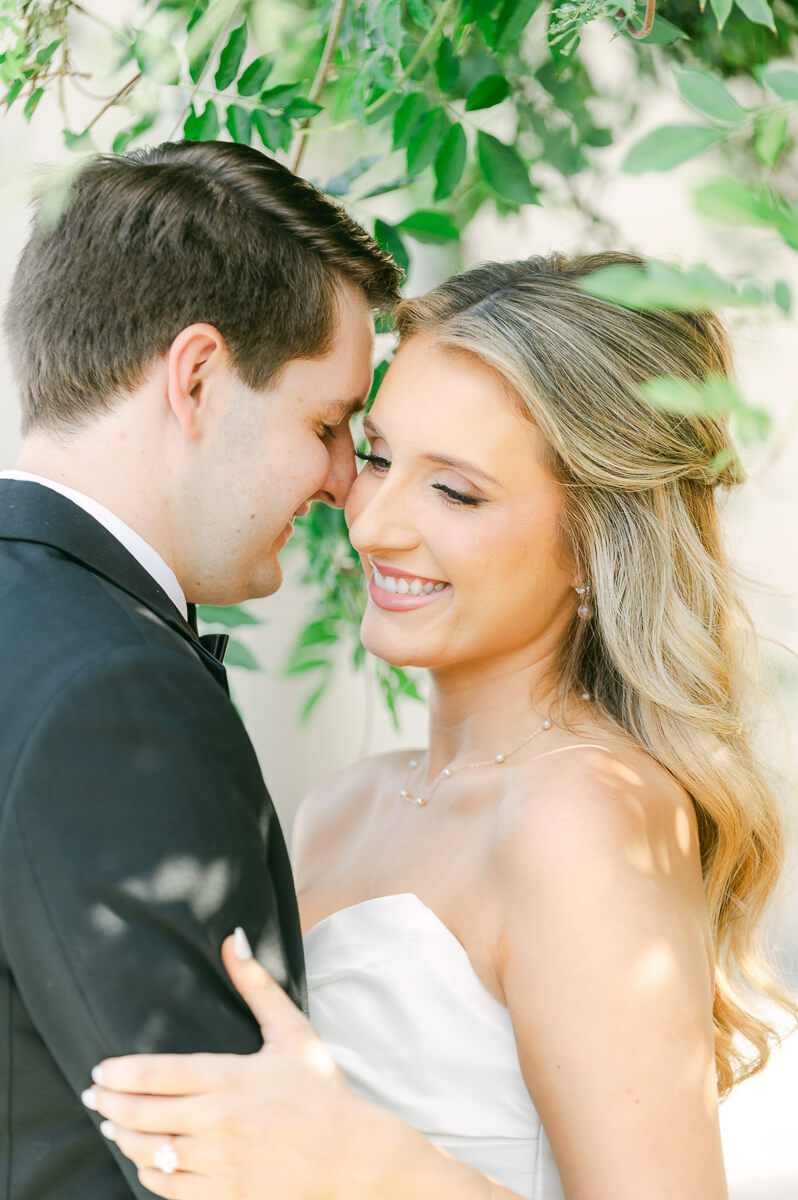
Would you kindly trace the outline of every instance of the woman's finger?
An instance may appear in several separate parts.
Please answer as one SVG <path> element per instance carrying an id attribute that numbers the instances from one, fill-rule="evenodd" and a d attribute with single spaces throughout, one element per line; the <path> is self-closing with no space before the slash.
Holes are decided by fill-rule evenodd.
<path id="1" fill-rule="evenodd" d="M 222 1087 L 234 1063 L 240 1056 L 221 1054 L 196 1053 L 192 1054 L 132 1055 L 105 1059 L 92 1070 L 92 1079 L 107 1090 L 126 1093 L 171 1096 L 185 1096 L 205 1093 Z"/>
<path id="2" fill-rule="evenodd" d="M 139 1181 L 145 1188 L 166 1200 L 226 1200 L 228 1192 L 220 1188 L 218 1181 L 191 1173 L 177 1172 L 173 1174 L 166 1174 L 153 1167 L 143 1166 L 138 1171 Z"/>
<path id="3" fill-rule="evenodd" d="M 185 1136 L 165 1136 L 161 1134 L 147 1134 L 117 1126 L 106 1120 L 100 1126 L 101 1134 L 118 1147 L 124 1155 L 138 1166 L 152 1167 L 170 1173 L 180 1171 L 208 1177 L 218 1177 L 224 1164 L 221 1150 L 217 1144 L 208 1139 Z"/>
<path id="4" fill-rule="evenodd" d="M 85 1091 L 81 1097 L 86 1107 L 101 1114 L 115 1125 L 140 1132 L 162 1134 L 196 1134 L 204 1129 L 208 1121 L 208 1102 L 206 1097 L 170 1097 L 164 1098 L 116 1093 L 95 1085 Z"/>
<path id="5" fill-rule="evenodd" d="M 222 958 L 232 982 L 249 1007 L 261 1027 L 265 1043 L 278 1043 L 283 1040 L 306 1037 L 315 1039 L 315 1035 L 308 1021 L 283 990 L 253 956 L 242 930 L 226 938 L 222 947 Z"/>

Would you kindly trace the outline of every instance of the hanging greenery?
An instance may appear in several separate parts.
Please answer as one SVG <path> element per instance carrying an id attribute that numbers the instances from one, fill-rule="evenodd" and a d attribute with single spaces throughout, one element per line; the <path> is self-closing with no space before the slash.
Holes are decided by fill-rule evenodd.
<path id="1" fill-rule="evenodd" d="M 594 199 L 618 161 L 612 150 L 636 119 L 640 101 L 656 88 L 668 90 L 683 104 L 684 118 L 649 131 L 628 148 L 620 169 L 630 175 L 667 171 L 710 151 L 717 170 L 694 195 L 695 210 L 715 225 L 764 228 L 787 249 L 798 250 L 798 218 L 793 151 L 798 103 L 798 66 L 793 55 L 798 17 L 788 0 L 659 0 L 435 0 L 155 0 L 141 4 L 129 25 L 95 0 L 0 1 L 0 72 L 6 109 L 19 106 L 30 121 L 48 94 L 61 108 L 67 169 L 54 175 L 46 201 L 56 213 L 69 182 L 70 159 L 172 137 L 226 139 L 260 145 L 298 171 L 314 141 L 335 148 L 336 173 L 314 182 L 345 204 L 408 273 L 429 243 L 449 248 L 449 265 L 456 270 L 462 232 L 486 205 L 505 218 L 527 206 L 555 205 L 576 211 L 593 243 L 624 246 L 624 237 Z M 361 568 L 348 542 L 341 512 L 316 505 L 294 538 L 309 603 L 308 619 L 289 655 L 286 670 L 307 675 L 311 685 L 302 715 L 308 716 L 333 677 L 343 644 L 357 668 L 364 662 L 357 631 L 365 598 Z M 708 266 L 652 263 L 642 272 L 617 267 L 585 284 L 597 295 L 639 307 L 749 306 L 789 314 L 793 298 L 783 279 L 722 278 Z M 768 413 L 742 396 L 734 384 L 713 379 L 705 389 L 662 386 L 650 400 L 677 409 L 727 411 L 742 443 L 774 437 Z M 610 92 L 595 85 L 585 46 L 589 25 L 606 39 L 627 41 L 636 83 Z M 394 719 L 401 696 L 419 697 L 409 674 L 379 663 L 379 686 Z M 89 122 L 73 126 L 73 94 L 85 90 L 105 92 Z M 233 629 L 254 620 L 245 609 L 203 610 L 202 616 Z M 232 661 L 245 668 L 258 665 L 241 643 L 233 645 Z"/>

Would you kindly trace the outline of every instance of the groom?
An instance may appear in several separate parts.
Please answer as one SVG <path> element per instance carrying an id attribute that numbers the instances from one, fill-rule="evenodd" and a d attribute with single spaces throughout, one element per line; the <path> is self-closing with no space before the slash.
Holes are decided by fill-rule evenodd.
<path id="1" fill-rule="evenodd" d="M 132 1165 L 101 1137 L 79 1098 L 94 1062 L 134 1051 L 256 1051 L 259 1028 L 227 979 L 218 954 L 221 940 L 238 923 L 255 935 L 256 954 L 299 1005 L 305 998 L 301 938 L 288 854 L 251 745 L 227 693 L 221 639 L 198 639 L 193 604 L 225 605 L 272 593 L 281 585 L 279 553 L 311 499 L 342 507 L 355 474 L 348 421 L 370 390 L 374 309 L 384 310 L 398 299 L 398 270 L 368 234 L 321 194 L 271 159 L 241 145 L 184 142 L 91 163 L 78 177 L 68 205 L 54 226 L 36 222 L 17 267 L 6 310 L 6 332 L 23 403 L 24 441 L 17 469 L 0 475 L 0 709 L 0 1050 L 3 1117 L 0 1126 L 2 1200 L 111 1200 L 146 1196 Z"/>

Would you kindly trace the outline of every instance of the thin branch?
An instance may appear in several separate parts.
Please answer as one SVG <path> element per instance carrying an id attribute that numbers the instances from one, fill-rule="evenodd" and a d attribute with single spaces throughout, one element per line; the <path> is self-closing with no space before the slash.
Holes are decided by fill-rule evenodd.
<path id="1" fill-rule="evenodd" d="M 337 0 L 328 31 L 321 59 L 308 97 L 311 102 L 316 103 L 323 91 L 332 65 L 344 17 L 347 0 Z M 307 144 L 309 120 L 304 121 L 297 135 L 295 147 L 291 156 L 290 169 L 294 172 L 298 171 Z"/>
<path id="2" fill-rule="evenodd" d="M 88 10 L 75 0 L 69 0 L 69 6 L 82 15 L 92 20 L 100 25 L 120 40 L 127 41 L 125 35 L 117 28 L 96 14 Z"/>
<path id="3" fill-rule="evenodd" d="M 142 72 L 139 71 L 116 93 L 106 102 L 85 128 L 84 133 L 89 131 L 99 120 L 104 114 L 109 109 L 121 100 L 127 97 L 130 91 L 142 77 Z"/>
<path id="4" fill-rule="evenodd" d="M 635 27 L 631 21 L 627 20 L 626 29 L 630 36 L 636 39 L 643 39 L 649 35 L 653 27 L 656 11 L 656 0 L 646 0 L 646 11 L 643 25 L 639 28 Z"/>
<path id="5" fill-rule="evenodd" d="M 456 0 L 444 0 L 436 18 L 412 59 L 398 77 L 395 83 L 400 84 L 411 75 L 415 69 L 424 58 L 441 29 Z M 366 115 L 371 115 L 382 107 L 394 93 L 386 92 L 365 109 Z"/>
<path id="6" fill-rule="evenodd" d="M 194 85 L 187 104 L 183 110 L 169 136 L 168 140 L 172 141 L 187 117 L 202 82 L 209 68 L 218 47 L 228 31 L 233 21 L 239 13 L 241 4 L 235 3 L 228 17 L 221 27 L 212 44 L 211 49 L 204 65 Z"/>

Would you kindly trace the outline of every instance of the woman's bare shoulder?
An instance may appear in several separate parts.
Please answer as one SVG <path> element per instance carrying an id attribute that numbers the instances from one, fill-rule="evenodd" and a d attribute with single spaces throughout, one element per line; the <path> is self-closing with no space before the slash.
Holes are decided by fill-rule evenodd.
<path id="1" fill-rule="evenodd" d="M 329 856 L 333 844 L 339 840 L 345 843 L 350 837 L 356 825 L 362 822 L 389 779 L 404 769 L 412 752 L 396 751 L 368 757 L 345 767 L 322 781 L 305 796 L 298 807 L 294 820 L 292 836 L 292 855 L 295 859 L 308 858 L 316 845 L 324 847 L 325 856 Z"/>
<path id="2" fill-rule="evenodd" d="M 687 886 L 700 881 L 700 860 L 695 812 L 688 792 L 661 763 L 623 732 L 601 726 L 569 736 L 561 733 L 551 749 L 520 766 L 497 814 L 496 846 L 505 868 L 513 864 L 523 870 L 534 868 L 536 856 L 562 856 L 570 870 L 580 871 L 585 860 L 599 854 L 616 863 L 647 863 L 656 871 L 682 876 Z"/>

